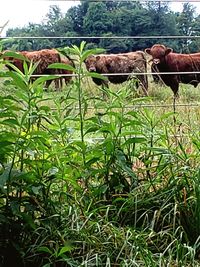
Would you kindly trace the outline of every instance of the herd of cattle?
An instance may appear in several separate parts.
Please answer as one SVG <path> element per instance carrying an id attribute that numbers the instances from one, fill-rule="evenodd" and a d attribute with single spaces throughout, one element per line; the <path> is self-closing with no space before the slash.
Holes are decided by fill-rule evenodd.
<path id="1" fill-rule="evenodd" d="M 178 96 L 179 83 L 192 84 L 195 88 L 200 81 L 200 53 L 186 54 L 174 53 L 172 49 L 160 44 L 156 44 L 149 48 L 145 49 L 145 52 L 141 51 L 137 51 L 133 52 L 116 54 L 101 54 L 89 56 L 85 61 L 87 71 L 94 72 L 105 75 L 108 79 L 91 78 L 98 85 L 103 85 L 108 87 L 108 81 L 115 84 L 122 83 L 133 77 L 137 77 L 145 95 L 149 94 L 148 93 L 147 64 L 151 62 L 151 70 L 154 80 L 161 80 L 172 89 L 174 96 Z M 53 63 L 61 63 L 75 67 L 74 60 L 68 57 L 64 57 L 55 49 L 42 49 L 44 50 L 29 52 L 25 50 L 17 53 L 27 59 L 27 62 L 38 63 L 33 75 L 59 75 L 60 78 L 55 79 L 55 87 L 58 89 L 63 86 L 63 79 L 67 85 L 72 78 L 72 71 L 64 69 L 57 69 L 48 68 L 49 65 Z M 1 53 L 1 58 L 5 60 L 7 68 L 10 70 L 15 70 L 14 66 L 18 68 L 21 72 L 24 72 L 24 58 L 8 56 L 8 51 Z M 46 82 L 46 87 L 48 88 L 52 81 L 51 79 Z M 147 53 L 152 57 L 148 63 L 147 59 Z"/>

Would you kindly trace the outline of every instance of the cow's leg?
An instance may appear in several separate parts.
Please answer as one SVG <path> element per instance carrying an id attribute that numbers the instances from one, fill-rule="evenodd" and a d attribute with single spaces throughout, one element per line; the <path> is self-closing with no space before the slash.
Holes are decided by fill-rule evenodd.
<path id="1" fill-rule="evenodd" d="M 56 91 L 59 91 L 60 85 L 60 80 L 63 78 L 59 77 L 61 78 L 57 78 L 54 80 L 55 84 Z"/>
<path id="2" fill-rule="evenodd" d="M 45 83 L 45 87 L 47 90 L 52 82 L 52 80 L 47 80 Z"/>
<path id="3" fill-rule="evenodd" d="M 180 98 L 179 97 L 178 91 L 179 87 L 179 83 L 177 82 L 175 82 L 170 86 L 174 94 L 173 99 L 173 108 L 174 114 L 176 111 L 176 99 Z M 174 119 L 175 121 L 175 118 Z"/>
<path id="4" fill-rule="evenodd" d="M 60 77 L 56 80 L 58 80 L 58 84 L 56 88 L 60 91 L 62 91 L 63 85 L 63 77 Z"/>
<path id="5" fill-rule="evenodd" d="M 177 83 L 175 83 L 170 86 L 174 94 L 174 97 L 178 99 L 179 97 L 178 91 L 179 89 L 179 84 Z"/>

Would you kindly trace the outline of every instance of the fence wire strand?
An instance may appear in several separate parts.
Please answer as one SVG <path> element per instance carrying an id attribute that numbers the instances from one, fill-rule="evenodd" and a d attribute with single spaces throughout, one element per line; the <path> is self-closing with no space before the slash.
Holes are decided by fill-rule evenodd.
<path id="1" fill-rule="evenodd" d="M 149 36 L 66 36 L 12 36 L 4 37 L 0 36 L 0 40 L 3 39 L 13 40 L 18 39 L 24 40 L 35 39 L 62 39 L 66 40 L 73 39 L 83 39 L 87 40 L 92 39 L 149 39 L 154 40 L 159 39 L 157 40 L 168 39 L 184 39 L 188 40 L 195 39 L 199 39 L 200 35 L 193 35 L 189 36 L 181 35 L 166 35 L 156 36 L 158 35 L 152 36 L 153 35 Z M 85 2 L 89 3 L 90 2 L 127 2 L 148 3 L 152 2 L 169 3 L 169 4 L 176 3 L 200 3 L 200 0 L 162 0 L 158 1 L 152 0 L 80 0 L 82 1 L 76 0 L 34 0 L 37 2 L 43 2 L 41 1 L 48 2 Z M 132 76 L 145 75 L 153 75 L 152 72 L 132 72 L 130 73 L 104 73 L 100 75 L 105 76 L 127 76 L 134 75 Z M 129 106 L 125 107 L 128 109 L 148 107 L 149 108 L 163 108 L 161 107 L 168 108 L 174 106 L 171 104 L 154 105 L 152 104 L 141 104 L 139 105 Z M 153 73 L 155 75 L 175 75 L 200 74 L 200 71 L 194 71 L 192 72 L 157 72 Z M 200 107 L 200 104 L 192 103 L 187 104 L 176 104 L 176 107 Z M 79 74 L 55 74 L 55 78 L 68 77 L 77 77 Z M 39 77 L 48 76 L 50 75 L 31 75 L 31 77 Z M 92 107 L 88 107 L 88 109 L 92 109 Z M 4 27 L 2 26 L 0 29 Z"/>
<path id="2" fill-rule="evenodd" d="M 192 71 L 190 72 L 153 72 L 155 73 L 147 72 L 140 72 L 122 73 L 101 73 L 101 76 L 132 76 L 149 75 L 159 75 L 157 76 L 164 75 L 180 75 L 196 74 L 200 74 L 200 71 Z M 58 77 L 76 77 L 79 75 L 77 74 L 54 74 Z M 38 75 L 34 74 L 36 75 L 31 75 L 31 77 L 41 77 L 50 76 L 48 75 Z M 90 73 L 90 72 L 83 74 L 79 74 L 82 76 L 84 76 Z"/>
<path id="3" fill-rule="evenodd" d="M 200 37 L 200 35 L 191 35 L 187 36 L 183 35 L 166 35 L 158 36 L 154 35 L 156 36 L 67 36 L 69 37 L 63 36 L 16 36 L 10 37 L 12 36 L 4 37 L 0 37 L 0 39 L 4 39 L 12 40 L 19 39 L 23 40 L 30 39 L 70 39 L 199 39 Z"/>
<path id="4" fill-rule="evenodd" d="M 174 3 L 189 3 L 187 2 L 194 3 L 199 3 L 200 1 L 200 0 L 158 0 L 160 1 L 152 0 L 80 0 L 82 1 L 78 0 L 34 0 L 36 1 L 53 2 L 88 2 L 86 3 L 91 2 L 134 2 L 138 3 L 136 2 L 143 3 L 153 2 Z"/>

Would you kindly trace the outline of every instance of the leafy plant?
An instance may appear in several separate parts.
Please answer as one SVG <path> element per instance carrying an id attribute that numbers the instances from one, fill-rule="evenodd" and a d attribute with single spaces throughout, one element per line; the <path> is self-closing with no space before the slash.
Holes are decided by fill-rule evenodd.
<path id="1" fill-rule="evenodd" d="M 198 112 L 194 121 L 188 116 L 189 123 L 183 123 L 179 113 L 150 110 L 148 104 L 155 100 L 148 98 L 130 98 L 132 92 L 128 84 L 115 90 L 108 89 L 106 101 L 97 95 L 89 94 L 86 80 L 96 77 L 104 79 L 101 75 L 87 72 L 83 61 L 90 55 L 102 51 L 97 49 L 86 50 L 86 43 L 82 42 L 79 47 L 75 45 L 60 52 L 65 56 L 69 54 L 76 59 L 74 67 L 61 64 L 55 64 L 49 67 L 71 69 L 75 75 L 74 82 L 65 88 L 65 92 L 57 93 L 42 92 L 45 79 L 51 79 L 56 77 L 43 77 L 33 81 L 31 77 L 36 66 L 24 62 L 24 74 L 17 69 L 5 72 L 3 66 L 1 74 L 4 78 L 2 85 L 5 94 L 0 97 L 0 214 L 0 266 L 11 266 L 14 260 L 16 266 L 74 266 L 195 266 L 199 266 L 199 155 L 200 145 L 199 134 L 195 133 L 198 128 Z M 190 132 L 186 137 L 185 131 Z M 146 108 L 141 107 L 145 104 Z"/>

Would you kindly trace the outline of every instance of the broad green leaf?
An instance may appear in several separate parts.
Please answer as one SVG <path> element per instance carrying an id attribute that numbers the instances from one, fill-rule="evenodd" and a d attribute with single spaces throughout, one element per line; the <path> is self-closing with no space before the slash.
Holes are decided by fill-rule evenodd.
<path id="1" fill-rule="evenodd" d="M 31 215 L 25 213 L 21 213 L 21 215 L 23 218 L 26 224 L 30 226 L 32 229 L 36 229 L 36 226 L 32 217 L 31 216 Z"/>
<path id="2" fill-rule="evenodd" d="M 1 39 L 0 43 L 0 47 L 2 51 L 3 49 L 3 47 L 1 47 L 5 44 L 10 44 L 14 41 L 14 37 L 13 39 L 12 37 L 8 39 L 4 38 L 6 39 Z M 7 26 L 7 23 L 6 24 Z"/>
<path id="3" fill-rule="evenodd" d="M 123 144 L 126 145 L 138 143 L 143 143 L 147 141 L 146 138 L 142 137 L 133 137 L 131 138 L 130 138 Z"/>
<path id="4" fill-rule="evenodd" d="M 73 250 L 73 246 L 67 245 L 69 246 L 65 246 L 61 248 L 58 254 L 58 257 L 65 253 L 70 251 Z"/>
<path id="5" fill-rule="evenodd" d="M 50 76 L 45 76 L 37 78 L 32 84 L 32 87 L 35 88 L 40 85 L 44 83 L 44 82 L 48 80 L 52 80 L 58 78 L 59 78 L 59 76 L 53 75 L 48 75 Z"/>
<path id="6" fill-rule="evenodd" d="M 16 95 L 20 100 L 20 101 L 22 104 L 24 100 L 25 103 L 28 103 L 29 99 L 28 94 L 25 92 L 21 90 L 17 90 Z"/>
<path id="7" fill-rule="evenodd" d="M 18 75 L 20 74 L 13 71 L 9 71 L 11 72 L 8 72 L 10 77 L 12 78 L 15 85 L 22 89 L 26 91 L 28 90 L 27 84 L 26 84 L 24 79 L 22 75 Z"/>
<path id="8" fill-rule="evenodd" d="M 105 132 L 109 133 L 113 133 L 114 130 L 112 124 L 107 124 L 107 126 L 104 122 L 104 125 L 98 130 L 101 132 L 107 133 Z"/>
<path id="9" fill-rule="evenodd" d="M 1 124 L 7 125 L 12 127 L 13 126 L 19 126 L 19 122 L 15 119 L 6 119 L 1 122 L 0 123 Z"/>
<path id="10" fill-rule="evenodd" d="M 54 64 L 50 64 L 48 67 L 48 68 L 53 69 L 62 69 L 71 71 L 76 72 L 76 69 L 72 66 L 67 64 L 61 63 L 52 63 Z"/>
<path id="11" fill-rule="evenodd" d="M 40 112 L 41 111 L 50 112 L 51 110 L 52 109 L 48 106 L 43 106 L 45 105 L 39 107 Z"/>
<path id="12" fill-rule="evenodd" d="M 87 58 L 88 57 L 92 55 L 97 54 L 104 53 L 105 51 L 105 49 L 98 48 L 100 49 L 91 49 L 84 52 L 83 53 L 81 59 L 82 62 L 84 62 Z"/>
<path id="13" fill-rule="evenodd" d="M 112 139 L 110 138 L 109 138 L 105 139 L 105 140 L 102 146 L 103 146 L 103 149 L 105 146 L 106 152 L 108 155 L 113 154 L 115 148 L 114 147 L 114 143 Z"/>
<path id="14" fill-rule="evenodd" d="M 101 74 L 94 72 L 86 72 L 86 75 L 93 78 L 97 78 L 103 80 L 107 80 L 109 79 L 105 76 L 104 76 Z"/>
<path id="15" fill-rule="evenodd" d="M 172 153 L 169 149 L 161 147 L 148 147 L 148 150 L 155 152 L 157 152 L 156 155 L 171 155 Z"/>
<path id="16" fill-rule="evenodd" d="M 86 41 L 81 41 L 80 48 L 80 52 L 82 53 L 86 44 Z"/>
<path id="17" fill-rule="evenodd" d="M 99 130 L 99 126 L 92 126 L 88 128 L 84 134 L 85 135 L 89 134 L 87 133 L 97 132 Z"/>
<path id="18" fill-rule="evenodd" d="M 78 140 L 74 140 L 76 141 L 73 141 L 73 144 L 78 146 L 79 147 L 84 150 L 85 148 L 86 150 L 86 146 L 84 142 Z"/>
<path id="19" fill-rule="evenodd" d="M 2 78 L 9 77 L 8 73 L 4 71 L 0 71 L 0 77 Z M 4 81 L 7 82 L 9 81 Z M 3 66 L 3 65 L 2 64 L 2 66 Z"/>
<path id="20" fill-rule="evenodd" d="M 93 157 L 93 158 L 87 161 L 86 164 L 87 167 L 91 167 L 91 165 L 97 162 L 98 160 L 99 162 L 100 157 Z"/>
<path id="21" fill-rule="evenodd" d="M 33 75 L 37 68 L 40 63 L 40 61 L 34 63 L 32 59 L 30 63 L 28 66 L 27 62 L 25 62 L 23 63 L 24 69 L 24 73 L 29 75 L 29 76 Z"/>
<path id="22" fill-rule="evenodd" d="M 28 134 L 32 135 L 30 136 L 43 137 L 47 139 L 49 138 L 48 132 L 41 131 L 37 130 L 39 131 L 35 130 L 37 131 L 32 131 Z"/>
<path id="23" fill-rule="evenodd" d="M 11 145 L 15 143 L 8 141 L 0 141 L 0 148 L 3 149 L 3 148 Z M 1 140 L 2 140 L 1 136 L 0 139 Z"/>
<path id="24" fill-rule="evenodd" d="M 24 56 L 21 54 L 14 52 L 10 51 L 8 51 L 2 54 L 4 55 L 0 56 L 3 58 L 8 57 L 19 59 L 23 61 L 28 61 L 29 63 L 29 59 L 28 59 Z"/>
<path id="25" fill-rule="evenodd" d="M 135 130 L 131 131 L 123 131 L 120 135 L 123 137 L 127 137 L 128 135 L 129 138 L 134 137 L 144 137 L 142 132 L 139 131 L 139 128 L 137 132 L 137 130 L 133 131 Z M 138 125 L 137 123 L 136 125 Z"/>
<path id="26" fill-rule="evenodd" d="M 42 246 L 36 249 L 38 250 L 36 251 L 40 252 L 44 252 L 48 253 L 52 255 L 53 254 L 53 250 L 52 252 L 48 247 Z"/>
<path id="27" fill-rule="evenodd" d="M 177 113 L 172 112 L 168 112 L 163 114 L 159 117 L 159 121 L 161 121 L 170 117 L 171 116 L 177 115 Z"/>

